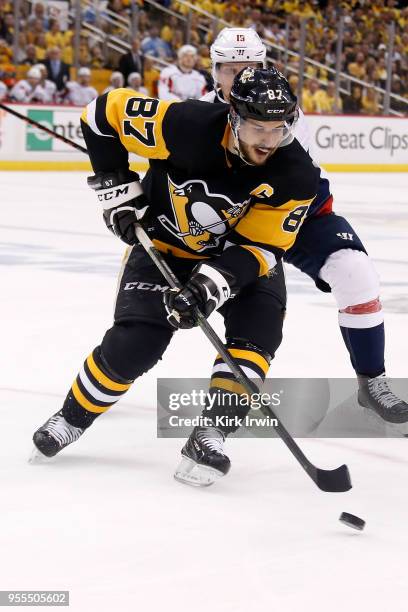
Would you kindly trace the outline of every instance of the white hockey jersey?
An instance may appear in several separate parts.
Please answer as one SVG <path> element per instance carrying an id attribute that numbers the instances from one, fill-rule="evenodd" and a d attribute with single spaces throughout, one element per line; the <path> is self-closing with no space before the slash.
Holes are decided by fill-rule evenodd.
<path id="1" fill-rule="evenodd" d="M 47 96 L 46 89 L 40 84 L 35 85 L 33 88 L 27 80 L 23 79 L 14 85 L 10 92 L 10 98 L 22 103 L 39 102 L 44 103 L 48 101 Z"/>
<path id="2" fill-rule="evenodd" d="M 176 65 L 171 65 L 161 71 L 158 87 L 158 98 L 166 100 L 177 100 L 198 99 L 202 97 L 206 90 L 206 81 L 202 74 L 195 70 L 188 72 L 184 72 Z"/>
<path id="3" fill-rule="evenodd" d="M 96 89 L 90 86 L 83 86 L 78 83 L 74 81 L 69 81 L 66 85 L 68 92 L 66 96 L 65 101 L 69 103 L 76 106 L 85 106 L 98 96 Z"/>
<path id="4" fill-rule="evenodd" d="M 57 89 L 55 83 L 47 79 L 43 82 L 42 87 L 43 85 L 44 91 L 45 89 L 46 98 L 43 102 L 50 103 L 55 103 L 57 100 Z"/>

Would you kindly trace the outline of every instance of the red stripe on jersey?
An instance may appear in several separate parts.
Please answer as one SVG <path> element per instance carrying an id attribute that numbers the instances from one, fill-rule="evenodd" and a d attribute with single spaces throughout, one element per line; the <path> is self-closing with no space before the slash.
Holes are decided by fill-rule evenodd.
<path id="1" fill-rule="evenodd" d="M 378 312 L 382 309 L 381 303 L 379 298 L 374 299 L 376 300 L 372 300 L 366 303 L 350 306 L 346 308 L 341 310 L 340 312 L 354 315 L 367 314 Z"/>
<path id="2" fill-rule="evenodd" d="M 322 206 L 315 214 L 315 216 L 321 216 L 323 215 L 332 213 L 333 197 L 334 196 L 329 196 L 329 197 Z"/>

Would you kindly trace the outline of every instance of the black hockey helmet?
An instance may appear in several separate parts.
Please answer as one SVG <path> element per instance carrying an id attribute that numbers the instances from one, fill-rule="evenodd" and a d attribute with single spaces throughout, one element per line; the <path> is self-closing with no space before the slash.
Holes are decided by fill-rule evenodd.
<path id="1" fill-rule="evenodd" d="M 289 126 L 297 119 L 298 113 L 297 97 L 293 93 L 287 80 L 276 68 L 258 69 L 249 67 L 244 69 L 235 77 L 230 94 L 230 103 L 233 110 L 240 118 L 245 119 L 249 118 L 262 121 L 285 121 Z"/>

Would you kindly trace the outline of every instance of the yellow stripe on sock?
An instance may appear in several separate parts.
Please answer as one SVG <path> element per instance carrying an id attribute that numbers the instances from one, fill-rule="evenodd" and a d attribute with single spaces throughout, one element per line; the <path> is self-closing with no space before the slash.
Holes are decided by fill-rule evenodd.
<path id="1" fill-rule="evenodd" d="M 112 406 L 105 406 L 103 407 L 95 405 L 88 401 L 86 397 L 82 393 L 76 381 L 72 384 L 72 391 L 75 398 L 80 405 L 87 410 L 93 413 L 102 413 L 108 410 Z"/>
<path id="2" fill-rule="evenodd" d="M 124 384 L 118 383 L 113 381 L 104 374 L 96 364 L 91 353 L 87 359 L 87 363 L 90 370 L 93 375 L 98 382 L 104 385 L 107 389 L 115 391 L 125 391 L 129 389 L 132 383 L 128 384 Z"/>
<path id="3" fill-rule="evenodd" d="M 256 352 L 254 351 L 239 349 L 230 348 L 228 351 L 233 357 L 240 358 L 250 361 L 256 364 L 261 368 L 265 375 L 269 369 L 269 365 L 266 359 Z M 220 359 L 222 357 L 218 354 L 216 359 Z"/>
<path id="4" fill-rule="evenodd" d="M 216 387 L 230 392 L 248 396 L 249 395 L 245 388 L 239 383 L 233 380 L 220 377 L 216 377 L 211 379 L 211 383 L 210 388 Z"/>

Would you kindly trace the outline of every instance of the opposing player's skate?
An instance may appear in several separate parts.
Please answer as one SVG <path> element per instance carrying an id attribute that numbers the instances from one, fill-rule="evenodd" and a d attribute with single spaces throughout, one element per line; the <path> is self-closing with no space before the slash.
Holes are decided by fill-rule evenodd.
<path id="1" fill-rule="evenodd" d="M 34 449 L 30 458 L 30 463 L 36 463 L 48 458 L 54 457 L 59 452 L 67 446 L 78 439 L 85 430 L 74 426 L 68 423 L 62 415 L 62 411 L 59 411 L 49 419 L 33 434 Z"/>
<path id="2" fill-rule="evenodd" d="M 230 459 L 224 454 L 223 445 L 225 438 L 222 432 L 218 429 L 214 427 L 195 427 L 181 452 L 182 459 L 175 472 L 174 478 L 180 482 L 194 486 L 208 486 L 212 484 L 221 477 L 227 474 L 230 468 Z"/>
<path id="3" fill-rule="evenodd" d="M 404 435 L 408 435 L 408 404 L 393 393 L 389 386 L 389 383 L 385 374 L 372 378 L 361 376 L 358 377 L 359 384 L 358 401 L 360 405 L 373 411 L 384 421 L 388 424 L 391 430 Z"/>

